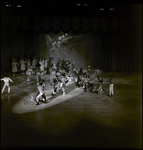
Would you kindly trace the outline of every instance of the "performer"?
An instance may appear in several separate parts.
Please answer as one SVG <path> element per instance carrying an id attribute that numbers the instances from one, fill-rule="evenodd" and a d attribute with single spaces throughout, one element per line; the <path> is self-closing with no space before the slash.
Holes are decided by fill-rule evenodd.
<path id="1" fill-rule="evenodd" d="M 53 83 L 52 84 L 52 95 L 55 95 L 57 91 L 58 85 L 58 80 L 55 74 L 54 74 L 52 78 Z"/>
<path id="2" fill-rule="evenodd" d="M 50 82 L 51 86 L 53 82 L 53 78 L 56 74 L 56 73 L 57 68 L 54 63 L 53 65 L 50 69 Z"/>
<path id="3" fill-rule="evenodd" d="M 15 60 L 14 58 L 13 61 L 11 65 L 12 65 L 12 69 L 13 75 L 14 77 L 17 71 L 17 66 L 19 65 Z"/>
<path id="4" fill-rule="evenodd" d="M 101 92 L 102 94 L 103 89 L 102 91 L 102 87 L 100 83 L 98 90 L 98 92 Z"/>
<path id="5" fill-rule="evenodd" d="M 101 70 L 98 69 L 96 70 L 97 78 L 100 76 L 101 76 Z"/>
<path id="6" fill-rule="evenodd" d="M 73 72 L 73 79 L 77 82 L 76 76 L 77 77 L 78 72 L 74 67 Z"/>
<path id="7" fill-rule="evenodd" d="M 26 73 L 27 77 L 27 81 L 30 81 L 31 79 L 31 77 L 33 73 L 32 65 L 29 69 L 27 69 Z"/>
<path id="8" fill-rule="evenodd" d="M 43 75 L 44 71 L 44 60 L 42 59 L 41 58 L 39 62 L 40 66 L 40 72 L 41 70 Z"/>
<path id="9" fill-rule="evenodd" d="M 111 78 L 109 80 L 110 83 L 109 88 L 109 96 L 113 96 L 114 94 L 113 86 L 114 88 L 113 80 L 113 76 L 111 76 Z"/>
<path id="10" fill-rule="evenodd" d="M 102 88 L 103 80 L 102 76 L 100 76 L 99 75 L 98 80 L 100 84 L 101 89 Z"/>
<path id="11" fill-rule="evenodd" d="M 83 73 L 83 69 L 81 67 L 80 70 L 78 72 L 77 79 L 76 86 L 79 86 L 80 88 L 82 79 Z"/>
<path id="12" fill-rule="evenodd" d="M 64 96 L 66 94 L 65 89 L 65 87 L 68 85 L 66 85 L 68 81 L 68 80 L 65 75 L 67 74 L 63 73 L 62 72 L 61 76 L 62 74 L 60 87 L 62 90 Z"/>
<path id="13" fill-rule="evenodd" d="M 36 71 L 37 59 L 34 57 L 33 58 L 32 65 L 34 70 L 34 74 Z"/>
<path id="14" fill-rule="evenodd" d="M 38 72 L 37 70 L 36 74 L 36 78 L 37 84 L 39 82 L 41 78 L 40 75 L 41 75 L 39 70 Z"/>
<path id="15" fill-rule="evenodd" d="M 98 94 L 100 92 L 102 92 L 102 89 L 100 84 L 99 83 L 95 83 L 97 84 L 94 84 L 94 87 L 91 92 L 93 93 L 97 93 Z"/>
<path id="16" fill-rule="evenodd" d="M 82 79 L 82 85 L 85 92 L 87 91 L 87 86 L 89 79 L 85 76 L 83 76 Z"/>
<path id="17" fill-rule="evenodd" d="M 8 95 L 10 92 L 10 87 L 9 82 L 10 80 L 13 84 L 13 82 L 6 74 L 5 77 L 0 80 L 3 80 L 4 81 L 4 85 L 1 93 L 2 95 L 4 91 L 6 86 L 8 87 Z"/>
<path id="18" fill-rule="evenodd" d="M 94 87 L 95 89 L 95 84 L 93 83 L 87 82 L 86 84 L 86 88 L 87 88 L 85 91 L 85 93 L 88 88 L 89 91 L 92 92 L 93 92 Z"/>
<path id="19" fill-rule="evenodd" d="M 68 76 L 71 77 L 72 71 L 72 65 L 69 61 L 68 68 Z"/>
<path id="20" fill-rule="evenodd" d="M 54 62 L 54 57 L 51 57 L 51 67 L 56 64 Z"/>
<path id="21" fill-rule="evenodd" d="M 72 71 L 75 67 L 75 61 L 73 61 L 72 66 Z"/>
<path id="22" fill-rule="evenodd" d="M 24 60 L 24 59 L 23 57 L 19 63 L 20 65 L 21 63 L 21 68 L 22 74 L 26 74 L 24 73 L 26 68 L 25 63 L 28 62 Z"/>
<path id="23" fill-rule="evenodd" d="M 41 81 L 37 83 L 38 92 L 39 92 L 37 96 L 36 95 L 36 100 L 37 104 L 35 105 L 39 105 L 39 102 L 41 98 L 43 102 L 46 102 L 46 98 L 44 90 L 45 85 L 44 80 L 42 83 Z"/>
<path id="24" fill-rule="evenodd" d="M 88 80 L 90 77 L 90 70 L 91 72 L 90 66 L 88 66 L 87 72 L 87 76 Z"/>
<path id="25" fill-rule="evenodd" d="M 59 61 L 57 63 L 56 68 L 57 66 L 57 71 L 60 71 L 61 69 L 61 60 L 59 58 Z"/>

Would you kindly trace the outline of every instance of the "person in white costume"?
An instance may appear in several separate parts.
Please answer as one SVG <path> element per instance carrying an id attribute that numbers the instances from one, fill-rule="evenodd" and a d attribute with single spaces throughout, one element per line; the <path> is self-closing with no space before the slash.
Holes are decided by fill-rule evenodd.
<path id="1" fill-rule="evenodd" d="M 27 69 L 26 73 L 27 77 L 27 81 L 30 81 L 31 79 L 32 73 L 33 75 L 33 70 L 32 66 L 28 69 Z"/>
<path id="2" fill-rule="evenodd" d="M 14 59 L 11 65 L 12 67 L 13 76 L 15 76 L 15 75 L 17 71 L 17 67 L 19 64 L 14 60 L 16 59 Z"/>
<path id="3" fill-rule="evenodd" d="M 61 76 L 62 74 L 60 87 L 62 89 L 63 95 L 66 95 L 66 93 L 65 89 L 67 85 L 66 85 L 68 81 L 68 79 L 66 77 L 66 73 L 62 73 Z"/>
<path id="4" fill-rule="evenodd" d="M 20 62 L 18 63 L 21 64 L 21 68 L 22 74 L 26 74 L 24 73 L 26 69 L 26 67 L 25 63 L 27 63 L 27 61 L 26 61 L 22 58 Z"/>
<path id="5" fill-rule="evenodd" d="M 37 104 L 35 105 L 39 105 L 39 101 L 41 97 L 44 103 L 45 101 L 46 103 L 46 98 L 44 90 L 45 84 L 46 83 L 40 82 L 37 83 L 37 88 L 39 92 L 36 98 L 36 102 Z"/>
<path id="6" fill-rule="evenodd" d="M 41 70 L 44 74 L 44 60 L 42 59 L 41 58 L 39 62 L 40 66 L 40 72 Z"/>
<path id="7" fill-rule="evenodd" d="M 114 89 L 113 91 L 114 86 L 113 81 L 113 76 L 111 76 L 111 78 L 109 80 L 110 83 L 109 88 L 109 96 L 113 96 L 114 94 Z"/>
<path id="8" fill-rule="evenodd" d="M 10 80 L 13 84 L 13 82 L 6 74 L 5 77 L 0 80 L 3 80 L 4 81 L 4 85 L 2 90 L 1 93 L 2 95 L 6 87 L 8 87 L 8 95 L 10 92 L 10 87 L 9 82 Z"/>

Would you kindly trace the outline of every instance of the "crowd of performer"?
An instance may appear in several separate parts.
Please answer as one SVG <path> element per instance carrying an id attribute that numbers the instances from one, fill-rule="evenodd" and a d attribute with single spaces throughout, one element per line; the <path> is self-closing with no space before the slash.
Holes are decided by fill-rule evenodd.
<path id="1" fill-rule="evenodd" d="M 57 63 L 55 65 L 54 57 L 49 57 L 49 60 L 45 57 L 40 58 L 39 60 L 34 57 L 33 56 L 33 60 L 22 58 L 18 63 L 14 57 L 12 60 L 12 68 L 13 76 L 15 76 L 18 71 L 17 67 L 19 66 L 21 71 L 21 74 L 26 74 L 27 78 L 27 82 L 29 82 L 35 74 L 36 76 L 37 86 L 38 92 L 35 98 L 35 100 L 38 106 L 40 100 L 42 99 L 43 102 L 46 102 L 46 98 L 44 90 L 45 86 L 45 82 L 40 75 L 49 74 L 50 76 L 49 84 L 52 85 L 52 95 L 56 95 L 57 91 L 62 90 L 63 95 L 67 94 L 66 93 L 66 87 L 68 82 L 70 81 L 74 81 L 74 82 L 77 87 L 82 87 L 86 93 L 87 89 L 88 90 L 93 93 L 97 93 L 101 92 L 102 94 L 102 87 L 103 79 L 101 74 L 101 70 L 97 69 L 98 70 L 94 70 L 94 79 L 97 81 L 93 83 L 91 81 L 90 83 L 91 72 L 90 65 L 86 68 L 80 68 L 78 71 L 75 66 L 75 61 L 71 61 L 68 59 L 59 59 Z M 6 84 L 4 86 L 2 90 L 2 95 L 6 86 L 8 86 L 9 90 L 8 92 L 10 93 L 10 86 Z M 111 87 L 110 94 L 114 95 L 113 94 L 113 88 Z M 6 79 L 9 80 L 12 82 L 14 82 L 8 78 Z M 109 82 L 112 82 L 111 78 Z M 6 82 L 9 83 L 9 82 L 10 81 Z"/>

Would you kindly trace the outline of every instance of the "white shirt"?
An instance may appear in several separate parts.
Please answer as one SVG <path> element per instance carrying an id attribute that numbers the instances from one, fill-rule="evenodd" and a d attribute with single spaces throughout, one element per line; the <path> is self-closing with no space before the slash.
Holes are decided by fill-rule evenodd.
<path id="1" fill-rule="evenodd" d="M 0 80 L 2 80 L 6 83 L 9 83 L 9 81 L 13 82 L 9 77 L 5 77 Z"/>

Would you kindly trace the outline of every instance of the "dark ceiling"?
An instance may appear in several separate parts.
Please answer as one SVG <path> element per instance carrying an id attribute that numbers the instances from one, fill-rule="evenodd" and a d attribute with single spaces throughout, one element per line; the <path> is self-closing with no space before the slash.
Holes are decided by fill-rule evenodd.
<path id="1" fill-rule="evenodd" d="M 24 15 L 31 16 L 35 15 L 46 16 L 114 16 L 118 17 L 123 16 L 141 16 L 142 6 L 140 1 L 136 1 L 136 3 L 123 3 L 116 1 L 116 3 L 110 2 L 104 2 L 100 1 L 92 2 L 94 1 L 82 2 L 78 1 L 74 2 L 68 1 L 1 1 L 1 14 L 14 15 Z M 17 5 L 21 5 L 21 7 L 17 7 Z M 104 8 L 104 10 L 100 10 L 100 8 Z M 110 10 L 110 8 L 114 8 L 114 10 Z"/>

